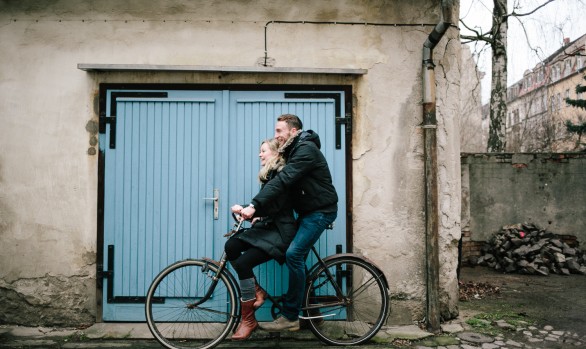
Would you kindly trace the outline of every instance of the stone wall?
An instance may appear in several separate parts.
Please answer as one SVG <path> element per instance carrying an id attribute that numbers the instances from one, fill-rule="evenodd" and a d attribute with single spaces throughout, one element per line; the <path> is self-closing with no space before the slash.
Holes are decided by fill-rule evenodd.
<path id="1" fill-rule="evenodd" d="M 470 256 L 479 256 L 483 242 L 487 241 L 505 225 L 528 222 L 554 233 L 564 236 L 575 236 L 583 250 L 586 243 L 586 153 L 538 153 L 534 154 L 524 153 L 515 154 L 505 153 L 503 154 L 461 154 L 462 172 L 462 249 L 464 262 Z"/>

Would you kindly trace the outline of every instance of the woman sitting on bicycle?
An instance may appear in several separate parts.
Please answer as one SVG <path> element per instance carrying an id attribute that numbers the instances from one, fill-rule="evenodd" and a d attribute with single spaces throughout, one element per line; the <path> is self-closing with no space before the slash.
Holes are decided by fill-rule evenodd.
<path id="1" fill-rule="evenodd" d="M 264 302 L 266 296 L 263 290 L 258 286 L 253 272 L 253 268 L 272 259 L 281 264 L 285 263 L 285 253 L 296 233 L 296 224 L 291 204 L 288 195 L 282 195 L 273 207 L 268 207 L 256 211 L 252 223 L 252 227 L 236 234 L 227 241 L 225 247 L 227 258 L 237 273 L 241 291 L 241 307 L 242 319 L 231 340 L 246 340 L 258 326 L 254 313 Z M 259 179 L 263 185 L 276 175 L 284 167 L 285 162 L 278 150 L 279 142 L 275 139 L 262 141 L 259 155 L 262 167 L 259 173 Z M 235 205 L 231 208 L 234 213 L 239 214 L 243 207 L 239 205 Z"/>

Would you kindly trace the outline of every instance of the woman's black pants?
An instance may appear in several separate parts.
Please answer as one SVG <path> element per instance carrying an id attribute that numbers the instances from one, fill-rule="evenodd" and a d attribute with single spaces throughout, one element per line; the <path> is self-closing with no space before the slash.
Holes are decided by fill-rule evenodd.
<path id="1" fill-rule="evenodd" d="M 253 268 L 259 265 L 271 260 L 271 256 L 262 250 L 236 237 L 229 238 L 225 245 L 225 250 L 227 258 L 238 275 L 239 280 L 249 279 L 254 277 Z"/>

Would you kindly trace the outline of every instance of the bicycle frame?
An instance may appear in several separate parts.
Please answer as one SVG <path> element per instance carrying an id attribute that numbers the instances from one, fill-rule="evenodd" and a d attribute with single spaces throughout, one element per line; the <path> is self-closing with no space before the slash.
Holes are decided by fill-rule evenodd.
<path id="1" fill-rule="evenodd" d="M 161 271 L 154 279 L 147 293 L 145 310 L 149 329 L 155 338 L 167 348 L 180 348 L 190 346 L 209 349 L 219 344 L 240 322 L 241 310 L 241 292 L 238 281 L 229 269 L 226 252 L 224 250 L 219 260 L 209 258 L 191 259 L 176 262 Z M 333 345 L 351 345 L 364 343 L 374 336 L 389 315 L 390 299 L 385 275 L 376 265 L 362 256 L 350 254 L 336 254 L 321 258 L 316 247 L 310 248 L 316 258 L 316 263 L 309 268 L 305 265 L 306 275 L 302 305 L 303 315 L 298 318 L 306 320 L 305 325 L 323 342 Z M 267 300 L 271 301 L 270 311 L 273 318 L 283 311 L 282 296 L 274 297 L 267 293 Z M 156 305 L 158 292 L 162 292 L 164 298 L 168 294 L 164 290 L 170 286 L 174 288 L 178 284 L 177 291 L 167 296 L 173 298 L 168 306 Z M 238 220 L 225 236 L 230 237 L 239 232 L 243 222 Z"/>
<path id="2" fill-rule="evenodd" d="M 312 245 L 311 250 L 317 259 L 317 261 L 310 270 L 306 268 L 307 281 L 312 274 L 312 272 L 321 266 L 325 270 L 327 277 L 327 282 L 330 281 L 334 288 L 336 295 L 335 299 L 341 299 L 341 301 L 335 301 L 326 303 L 322 302 L 312 306 L 302 307 L 302 310 L 307 311 L 318 310 L 325 307 L 329 307 L 339 305 L 349 305 L 351 302 L 344 294 L 340 286 L 339 281 L 337 283 L 335 277 L 327 268 L 325 261 L 320 256 L 316 248 Z M 267 299 L 270 300 L 274 307 L 282 311 L 282 306 L 279 301 L 280 297 L 274 297 L 267 292 Z M 298 316 L 302 319 L 307 319 L 324 318 L 332 315 L 324 314 L 326 315 L 306 316 Z M 273 317 L 276 317 L 273 310 Z"/>
<path id="3" fill-rule="evenodd" d="M 210 298 L 214 291 L 218 283 L 219 279 L 218 275 L 222 274 L 226 268 L 227 264 L 226 252 L 224 250 L 218 262 L 210 258 L 201 258 L 207 263 L 206 266 L 201 272 L 207 272 L 211 278 L 212 282 L 205 295 L 195 303 L 188 304 L 187 307 L 188 309 L 192 309 L 196 307 L 201 304 L 205 303 Z M 231 231 L 224 235 L 225 237 L 229 237 L 235 234 L 241 227 L 244 221 L 235 222 Z M 217 266 L 217 270 L 215 271 L 215 275 L 210 275 L 211 270 L 208 265 L 210 264 Z M 238 286 L 236 290 L 239 290 Z"/>
<path id="4" fill-rule="evenodd" d="M 318 310 L 322 308 L 340 305 L 348 306 L 351 302 L 344 294 L 340 285 L 341 281 L 336 281 L 336 276 L 331 273 L 324 260 L 320 256 L 315 246 L 311 246 L 311 250 L 318 261 L 308 270 L 306 267 L 306 274 L 308 279 L 314 270 L 322 267 L 327 276 L 327 282 L 331 282 L 337 296 L 331 298 L 337 300 L 329 302 L 321 302 L 318 304 L 302 307 L 302 310 L 307 311 Z M 202 258 L 207 263 L 212 264 L 217 267 L 214 275 L 210 275 L 212 282 L 205 295 L 196 302 L 188 305 L 190 309 L 194 308 L 201 304 L 205 303 L 210 298 L 214 291 L 219 279 L 218 275 L 224 272 L 227 267 L 226 254 L 224 250 L 218 262 L 210 258 Z M 272 302 L 274 307 L 282 311 L 282 307 L 279 301 L 279 297 L 274 297 L 267 292 L 267 298 Z M 241 228 L 243 221 L 234 223 L 233 229 L 224 236 L 228 237 L 233 235 Z M 318 318 L 323 318 L 330 315 L 306 316 L 299 316 L 303 319 Z M 201 271 L 212 271 L 208 266 Z"/>
<path id="5" fill-rule="evenodd" d="M 201 299 L 194 303 L 188 304 L 187 307 L 188 309 L 192 309 L 205 302 L 210 298 L 214 291 L 216 286 L 218 283 L 219 279 L 218 275 L 222 274 L 226 266 L 226 255 L 224 251 L 221 257 L 218 268 L 215 272 L 215 275 L 211 276 L 212 282 L 205 295 Z M 216 265 L 215 261 L 207 258 L 203 258 L 207 265 L 211 264 Z M 210 270 L 209 266 L 207 266 L 201 271 L 209 273 L 212 270 Z"/>

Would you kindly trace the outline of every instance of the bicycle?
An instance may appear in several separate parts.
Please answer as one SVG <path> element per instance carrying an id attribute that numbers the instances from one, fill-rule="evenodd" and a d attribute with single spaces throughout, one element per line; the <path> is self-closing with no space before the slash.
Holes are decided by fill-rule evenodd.
<path id="1" fill-rule="evenodd" d="M 209 349 L 219 345 L 229 333 L 235 330 L 240 320 L 240 289 L 237 280 L 227 268 L 226 256 L 224 252 L 218 262 L 209 258 L 183 260 L 170 265 L 161 271 L 154 279 L 147 293 L 145 307 L 148 327 L 158 342 L 168 349 L 189 348 Z M 373 337 L 385 322 L 390 312 L 388 283 L 384 274 L 375 264 L 362 256 L 350 253 L 335 254 L 322 259 L 316 249 L 311 248 L 318 261 L 308 270 L 301 316 L 315 336 L 328 345 L 355 345 L 364 343 Z M 267 299 L 272 302 L 271 315 L 275 318 L 282 308 L 278 299 L 268 294 Z M 233 215 L 235 222 L 231 231 L 224 236 L 229 237 L 242 229 L 242 221 Z"/>

